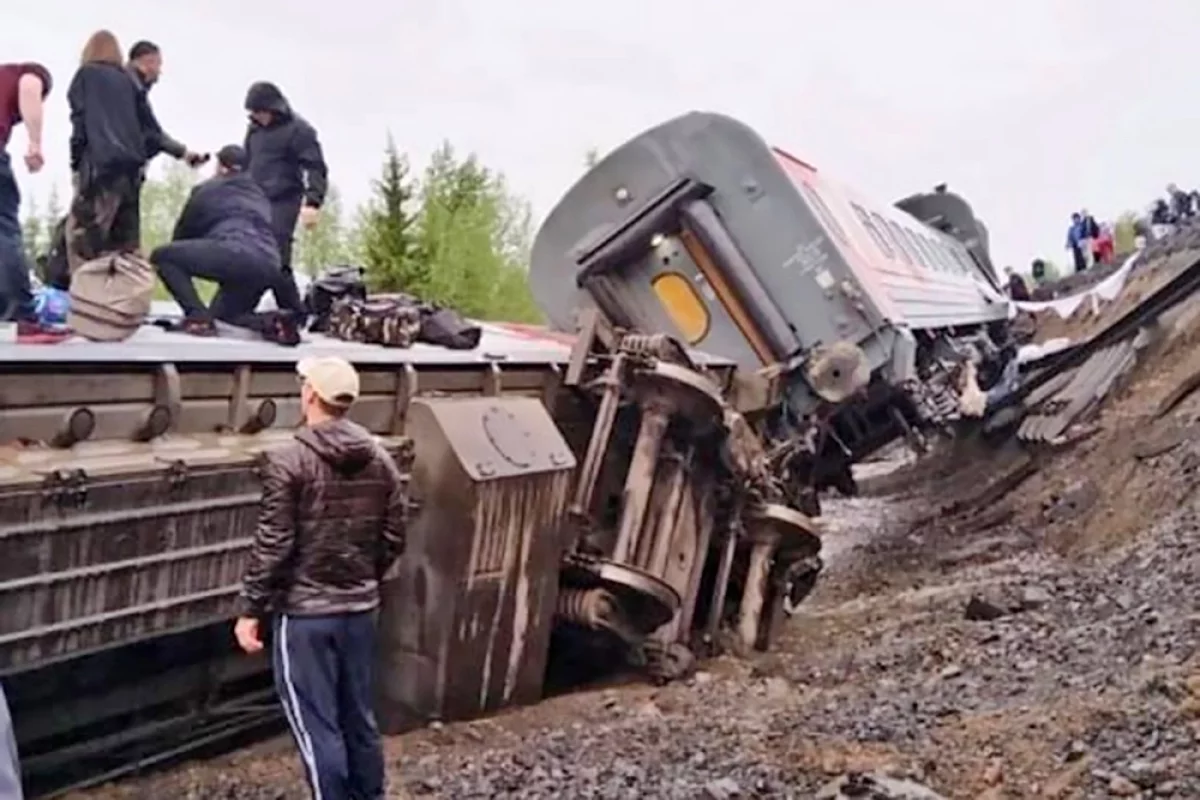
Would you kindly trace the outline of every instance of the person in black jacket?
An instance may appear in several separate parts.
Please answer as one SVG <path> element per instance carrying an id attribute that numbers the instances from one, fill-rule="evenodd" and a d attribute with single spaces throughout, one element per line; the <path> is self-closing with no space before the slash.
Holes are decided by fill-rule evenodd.
<path id="1" fill-rule="evenodd" d="M 165 286 L 184 312 L 183 330 L 196 335 L 216 335 L 214 319 L 235 324 L 244 324 L 244 318 L 253 313 L 264 292 L 276 284 L 280 274 L 280 260 L 272 224 L 270 205 L 260 186 L 245 171 L 246 158 L 243 148 L 229 144 L 217 153 L 217 175 L 193 188 L 177 222 L 172 242 L 155 249 L 150 258 Z M 219 287 L 210 307 L 203 304 L 193 283 L 195 277 L 215 282 Z"/>
<path id="2" fill-rule="evenodd" d="M 256 82 L 249 88 L 244 105 L 251 118 L 245 140 L 250 173 L 263 189 L 271 203 L 273 223 L 282 263 L 282 277 L 274 289 L 278 307 L 300 312 L 303 307 L 294 279 L 291 262 L 293 238 L 298 218 L 307 229 L 315 226 L 327 189 L 327 168 L 315 128 L 292 110 L 280 89 L 272 82 Z"/>
<path id="3" fill-rule="evenodd" d="M 127 71 L 146 96 L 146 124 L 147 162 L 161 152 L 183 161 L 193 168 L 199 166 L 209 160 L 209 155 L 192 151 L 163 130 L 149 103 L 148 92 L 158 81 L 161 74 L 162 64 L 161 50 L 154 43 L 143 40 L 134 44 L 129 53 L 129 61 L 126 66 Z M 51 233 L 49 251 L 47 255 L 47 267 L 42 277 L 45 283 L 64 290 L 69 289 L 70 273 L 66 243 L 66 216 L 55 225 Z M 144 165 L 139 174 L 139 188 L 136 198 L 138 202 L 136 212 L 129 212 L 130 224 L 137 223 L 136 237 L 140 242 L 140 188 L 145 183 L 146 169 Z"/>
<path id="4" fill-rule="evenodd" d="M 75 193 L 71 206 L 68 228 L 68 253 L 73 267 L 108 252 L 134 252 L 139 249 L 138 198 L 141 171 L 147 160 L 147 131 L 152 128 L 152 117 L 144 94 L 125 70 L 119 45 L 112 32 L 101 30 L 91 36 L 83 51 L 82 62 L 68 89 L 71 125 L 70 144 L 70 166 L 74 177 Z"/>
<path id="5" fill-rule="evenodd" d="M 160 48 L 152 42 L 142 40 L 135 43 L 129 52 L 129 61 L 126 68 L 147 97 L 147 106 L 149 110 L 147 138 L 148 142 L 148 157 L 152 158 L 160 153 L 165 153 L 175 159 L 183 161 L 193 168 L 199 166 L 207 160 L 206 155 L 195 152 L 165 132 L 154 113 L 148 99 L 149 92 L 160 79 L 162 68 L 162 56 Z"/>

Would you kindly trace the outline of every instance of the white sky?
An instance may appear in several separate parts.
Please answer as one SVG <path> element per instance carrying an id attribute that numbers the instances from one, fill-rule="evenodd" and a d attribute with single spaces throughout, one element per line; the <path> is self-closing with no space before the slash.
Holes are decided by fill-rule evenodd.
<path id="1" fill-rule="evenodd" d="M 164 48 L 167 72 L 151 96 L 163 127 L 195 149 L 214 150 L 244 134 L 243 94 L 252 80 L 273 79 L 320 132 L 334 180 L 351 205 L 367 197 L 388 129 L 419 166 L 444 137 L 506 173 L 514 189 L 530 199 L 540 219 L 578 174 L 588 147 L 611 148 L 643 129 L 689 109 L 720 111 L 740 117 L 777 144 L 884 202 L 945 182 L 968 198 L 989 227 L 996 261 L 1024 266 L 1039 253 L 1063 263 L 1066 217 L 1081 205 L 1102 217 L 1145 205 L 1173 179 L 1188 187 L 1199 184 L 1196 32 L 1200 30 L 1200 2 L 1152 0 L 1137 4 L 1107 0 L 859 0 L 853 2 L 758 0 L 611 0 L 573 3 L 556 0 L 363 0 L 266 2 L 218 0 L 184 3 L 143 0 L 10 0 L 0 22 L 0 61 L 40 60 L 57 79 L 49 109 L 46 174 L 20 177 L 23 190 L 43 200 L 54 182 L 66 196 L 66 88 L 86 37 L 98 26 L 113 29 L 126 49 L 138 37 L 154 40 Z M 24 151 L 20 131 L 9 148 L 16 158 Z"/>

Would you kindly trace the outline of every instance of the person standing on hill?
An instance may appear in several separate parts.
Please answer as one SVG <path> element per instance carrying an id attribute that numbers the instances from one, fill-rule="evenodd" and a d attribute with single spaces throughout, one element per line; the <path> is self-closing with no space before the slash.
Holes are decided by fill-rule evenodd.
<path id="1" fill-rule="evenodd" d="M 1071 221 L 1067 234 L 1066 246 L 1072 253 L 1075 273 L 1080 273 L 1086 270 L 1088 265 L 1087 248 L 1087 231 L 1085 223 L 1081 214 L 1077 212 L 1072 214 Z"/>
<path id="2" fill-rule="evenodd" d="M 273 668 L 276 686 L 294 736 L 315 800 L 384 800 L 384 766 L 381 741 L 374 714 L 373 668 L 376 656 L 376 611 L 380 604 L 380 583 L 404 550 L 408 508 L 406 482 L 392 458 L 367 430 L 346 418 L 360 391 L 360 378 L 352 365 L 337 356 L 303 359 L 297 364 L 304 426 L 289 444 L 267 452 L 260 515 L 243 581 L 235 638 L 248 654 L 263 650 L 259 619 L 274 613 Z"/>
<path id="3" fill-rule="evenodd" d="M 256 82 L 249 88 L 244 105 L 250 119 L 244 147 L 248 158 L 250 175 L 261 185 L 271 203 L 274 228 L 282 262 L 282 275 L 274 291 L 279 308 L 301 313 L 304 309 L 294 277 L 292 262 L 293 240 L 298 219 L 307 230 L 316 225 L 328 186 L 328 171 L 316 131 L 306 120 L 295 113 L 278 86 L 269 82 Z"/>

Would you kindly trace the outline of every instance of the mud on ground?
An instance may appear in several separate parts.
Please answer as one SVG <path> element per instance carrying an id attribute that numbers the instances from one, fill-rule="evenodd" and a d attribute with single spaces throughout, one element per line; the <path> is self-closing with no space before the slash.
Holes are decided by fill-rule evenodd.
<path id="1" fill-rule="evenodd" d="M 437 798 L 809 798 L 855 770 L 911 778 L 948 798 L 1200 798 L 1200 609 L 1194 588 L 1200 561 L 1200 393 L 1178 397 L 1200 365 L 1196 331 L 1188 330 L 1169 342 L 1089 424 L 1093 435 L 1063 450 L 1031 454 L 1011 445 L 996 450 L 963 444 L 864 483 L 863 497 L 826 500 L 828 570 L 802 612 L 787 622 L 773 652 L 745 660 L 718 658 L 686 682 L 658 689 L 642 685 L 571 695 L 478 722 L 440 726 L 388 742 L 392 795 Z M 276 742 L 220 760 L 74 796 L 79 800 L 154 798 L 246 800 L 305 797 L 298 759 L 289 742 Z"/>

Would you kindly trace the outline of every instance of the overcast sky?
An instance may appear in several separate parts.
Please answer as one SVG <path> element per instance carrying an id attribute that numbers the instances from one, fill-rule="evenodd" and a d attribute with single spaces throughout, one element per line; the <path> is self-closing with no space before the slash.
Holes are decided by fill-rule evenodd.
<path id="1" fill-rule="evenodd" d="M 151 38 L 164 48 L 167 71 L 151 97 L 165 129 L 195 149 L 212 150 L 244 133 L 242 99 L 252 80 L 273 79 L 320 132 L 334 181 L 352 204 L 367 196 L 388 129 L 418 164 L 445 138 L 504 172 L 541 218 L 579 173 L 588 147 L 610 148 L 647 127 L 690 109 L 719 111 L 740 117 L 776 143 L 880 201 L 891 201 L 944 180 L 967 197 L 990 228 L 995 259 L 1024 267 L 1038 253 L 1063 261 L 1066 218 L 1081 205 L 1104 217 L 1148 202 L 1171 181 L 1200 185 L 1195 36 L 1200 29 L 1200 3 L 1162 0 L 1133 4 L 1111 0 L 857 0 L 853 2 L 740 0 L 605 0 L 601 3 L 554 0 L 289 0 L 206 0 L 190 3 L 137 0 L 10 0 L 0 25 L 0 61 L 41 60 L 58 80 L 49 108 L 46 174 L 19 177 L 24 190 L 44 200 L 52 183 L 68 186 L 66 88 L 88 34 L 100 26 L 113 29 L 126 49 L 136 38 Z M 18 131 L 9 150 L 19 157 L 25 140 Z"/>

